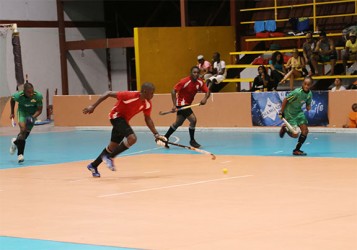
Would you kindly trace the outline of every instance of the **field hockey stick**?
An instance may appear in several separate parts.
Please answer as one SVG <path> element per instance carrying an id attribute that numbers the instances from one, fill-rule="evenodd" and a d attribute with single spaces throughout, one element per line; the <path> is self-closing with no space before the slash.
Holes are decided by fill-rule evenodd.
<path id="1" fill-rule="evenodd" d="M 15 122 L 14 118 L 11 118 L 11 123 L 13 128 L 14 127 L 16 126 L 16 122 Z"/>
<path id="2" fill-rule="evenodd" d="M 295 135 L 299 133 L 284 117 L 282 117 L 282 120 L 289 130 L 290 131 L 294 134 L 295 134 Z"/>
<path id="3" fill-rule="evenodd" d="M 216 159 L 216 157 L 213 153 L 200 149 L 190 146 L 187 146 L 179 144 L 172 142 L 169 141 L 165 142 L 165 143 L 176 146 L 190 150 L 195 151 L 199 153 L 205 154 L 207 155 L 211 155 L 213 161 L 214 160 Z"/>
<path id="4" fill-rule="evenodd" d="M 188 106 L 186 106 L 179 108 L 174 109 L 176 110 L 165 111 L 161 111 L 160 110 L 159 115 L 164 115 L 177 112 L 178 111 L 190 108 L 197 106 L 199 106 L 202 104 L 198 103 L 197 104 L 193 104 Z"/>
<path id="5" fill-rule="evenodd" d="M 291 132 L 296 135 L 297 133 L 298 135 L 298 131 L 286 120 L 283 116 L 281 119 L 287 127 L 289 130 Z M 273 105 L 273 107 L 279 116 L 279 112 Z"/>

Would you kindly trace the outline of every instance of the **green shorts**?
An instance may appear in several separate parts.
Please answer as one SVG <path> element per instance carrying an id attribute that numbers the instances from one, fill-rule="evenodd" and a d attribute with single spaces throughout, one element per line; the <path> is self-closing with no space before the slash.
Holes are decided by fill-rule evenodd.
<path id="1" fill-rule="evenodd" d="M 337 58 L 337 53 L 335 52 L 333 52 L 329 55 L 319 55 L 319 59 L 318 61 L 322 63 L 326 62 L 330 62 L 332 60 L 336 60 Z"/>
<path id="2" fill-rule="evenodd" d="M 17 115 L 19 124 L 20 123 L 24 123 L 26 124 L 26 122 L 26 118 L 33 115 L 33 114 L 30 113 L 25 111 L 19 110 L 18 109 Z M 25 125 L 27 126 L 27 129 L 30 130 L 33 128 L 33 125 L 31 125 L 29 126 Z"/>
<path id="3" fill-rule="evenodd" d="M 299 126 L 303 124 L 308 124 L 308 121 L 306 117 L 302 111 L 296 114 L 292 114 L 288 112 L 284 112 L 285 118 L 292 126 Z"/>

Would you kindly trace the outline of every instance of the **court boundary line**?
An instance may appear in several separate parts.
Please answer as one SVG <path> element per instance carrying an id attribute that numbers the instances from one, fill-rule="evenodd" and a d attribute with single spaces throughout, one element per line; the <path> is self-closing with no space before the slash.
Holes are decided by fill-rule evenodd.
<path id="1" fill-rule="evenodd" d="M 275 127 L 196 127 L 196 131 L 215 131 L 217 132 L 222 131 L 245 132 L 253 133 L 258 132 L 256 133 L 267 132 L 271 132 L 275 133 L 280 131 L 280 125 Z M 344 133 L 353 134 L 357 133 L 355 129 L 347 128 L 337 128 L 317 127 L 313 127 L 309 126 L 309 132 L 318 133 Z M 77 126 L 73 129 L 80 131 L 88 131 L 92 130 L 94 131 L 101 130 L 110 130 L 113 128 L 110 126 Z M 132 128 L 138 132 L 151 132 L 146 126 L 133 126 Z M 184 126 L 180 126 L 176 131 L 180 132 L 187 131 L 188 127 Z M 167 127 L 156 126 L 156 129 L 160 131 L 166 131 Z"/>
<path id="2" fill-rule="evenodd" d="M 187 183 L 171 185 L 159 187 L 143 189 L 139 190 L 130 191 L 122 192 L 96 196 L 99 198 L 104 198 L 116 196 L 120 196 L 128 194 L 140 193 L 145 192 L 160 190 L 175 188 L 179 187 L 190 186 L 208 183 L 212 182 L 216 182 L 234 179 L 251 177 L 254 175 L 245 175 L 241 176 L 237 176 L 229 177 L 214 179 L 199 181 Z"/>

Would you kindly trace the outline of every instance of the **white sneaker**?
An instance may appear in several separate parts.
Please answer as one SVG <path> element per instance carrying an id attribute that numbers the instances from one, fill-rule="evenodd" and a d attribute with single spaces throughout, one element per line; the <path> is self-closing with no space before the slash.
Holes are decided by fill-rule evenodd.
<path id="1" fill-rule="evenodd" d="M 9 151 L 12 156 L 15 152 L 17 148 L 17 147 L 14 143 L 15 140 L 16 142 L 16 138 L 12 138 L 11 140 L 11 144 L 10 149 Z"/>
<path id="2" fill-rule="evenodd" d="M 102 159 L 107 166 L 111 171 L 116 171 L 115 165 L 114 164 L 113 159 L 106 155 L 104 155 L 103 154 Z"/>
<path id="3" fill-rule="evenodd" d="M 24 162 L 24 157 L 21 153 L 21 155 L 18 155 L 18 163 L 20 163 Z"/>

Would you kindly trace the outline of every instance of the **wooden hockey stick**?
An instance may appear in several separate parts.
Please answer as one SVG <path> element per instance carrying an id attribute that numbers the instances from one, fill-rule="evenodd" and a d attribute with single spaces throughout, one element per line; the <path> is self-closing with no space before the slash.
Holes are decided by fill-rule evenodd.
<path id="1" fill-rule="evenodd" d="M 199 106 L 202 104 L 198 103 L 197 104 L 193 104 L 188 106 L 186 106 L 179 108 L 174 109 L 176 110 L 165 111 L 161 111 L 160 110 L 159 115 L 164 115 L 177 112 L 178 111 L 190 108 L 197 106 Z"/>

